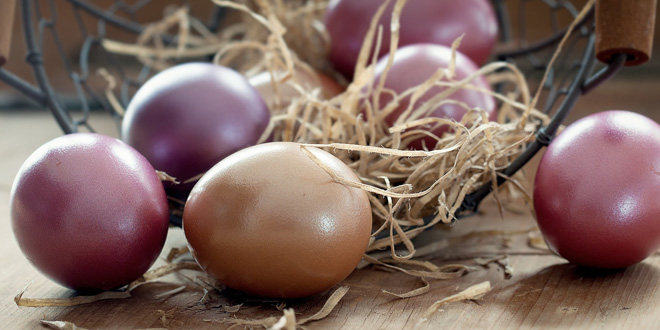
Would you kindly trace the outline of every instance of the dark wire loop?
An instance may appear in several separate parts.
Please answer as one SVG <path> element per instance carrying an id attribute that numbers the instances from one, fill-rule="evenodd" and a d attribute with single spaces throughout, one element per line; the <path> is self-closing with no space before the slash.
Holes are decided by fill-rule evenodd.
<path id="1" fill-rule="evenodd" d="M 628 55 L 623 53 L 614 55 L 613 56 L 610 63 L 600 71 L 586 81 L 581 88 L 583 95 L 591 91 L 603 83 L 611 78 L 619 72 L 624 65 L 628 59 Z"/>
<path id="2" fill-rule="evenodd" d="M 46 108 L 48 104 L 46 97 L 42 91 L 33 85 L 20 78 L 16 76 L 10 72 L 0 67 L 0 80 L 6 83 L 11 86 L 19 92 L 33 101 Z"/>
<path id="3" fill-rule="evenodd" d="M 41 53 L 36 51 L 31 51 L 26 54 L 25 59 L 26 62 L 31 65 L 43 65 L 43 57 Z"/>
<path id="4" fill-rule="evenodd" d="M 539 129 L 536 134 L 536 138 L 519 157 L 502 172 L 503 175 L 498 176 L 497 181 L 497 186 L 506 182 L 506 177 L 510 177 L 526 164 L 541 148 L 549 145 L 554 138 L 561 124 L 572 109 L 579 95 L 585 94 L 592 90 L 597 86 L 613 76 L 621 69 L 626 61 L 627 56 L 624 54 L 617 54 L 607 66 L 594 75 L 587 77 L 587 71 L 590 71 L 595 60 L 594 53 L 594 46 L 595 38 L 592 34 L 590 38 L 587 50 L 583 59 L 583 64 L 574 81 L 567 89 L 567 95 L 548 125 Z M 493 189 L 492 185 L 486 184 L 466 196 L 457 213 L 456 217 L 461 218 L 463 213 L 469 215 L 476 212 L 480 203 Z"/>
<path id="5" fill-rule="evenodd" d="M 552 141 L 554 137 L 554 135 L 552 134 L 548 134 L 545 128 L 540 128 L 536 135 L 536 140 L 540 145 L 545 147 L 549 145 Z"/>

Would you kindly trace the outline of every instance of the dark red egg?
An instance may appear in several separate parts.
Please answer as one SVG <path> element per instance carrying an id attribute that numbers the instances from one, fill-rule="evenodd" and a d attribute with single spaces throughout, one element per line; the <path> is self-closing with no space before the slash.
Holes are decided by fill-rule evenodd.
<path id="1" fill-rule="evenodd" d="M 660 167 L 660 125 L 646 117 L 629 111 L 606 111 L 587 116 L 573 123 L 554 139 L 541 159 L 536 176 L 533 199 L 538 225 L 550 249 L 569 261 L 579 265 L 601 268 L 623 268 L 639 262 L 660 249 Z"/>
<path id="2" fill-rule="evenodd" d="M 421 43 L 430 43 L 449 46 L 459 37 L 465 34 L 459 50 L 478 65 L 482 65 L 490 56 L 496 42 L 498 30 L 497 20 L 490 1 L 486 0 L 409 0 L 401 12 L 399 47 Z M 352 78 L 359 53 L 373 17 L 384 0 L 334 0 L 329 3 L 324 20 L 331 39 L 330 58 L 336 69 L 348 78 Z M 390 1 L 389 5 L 377 23 L 383 27 L 383 37 L 378 58 L 389 52 L 390 42 L 390 24 L 395 1 Z"/>
<path id="3" fill-rule="evenodd" d="M 416 44 L 400 48 L 395 54 L 393 63 L 388 72 L 384 87 L 399 94 L 426 81 L 439 69 L 448 68 L 451 58 L 451 49 L 447 47 L 433 44 Z M 490 120 L 495 120 L 496 112 L 496 103 L 493 96 L 484 92 L 466 88 L 460 88 L 446 98 L 465 104 L 451 103 L 440 104 L 425 116 L 430 117 L 435 117 L 460 121 L 470 108 L 484 110 L 488 115 Z M 457 51 L 456 56 L 454 81 L 460 81 L 474 74 L 479 69 L 469 58 Z M 387 124 L 393 125 L 409 106 L 411 98 L 410 96 L 401 101 L 396 110 L 386 117 Z M 438 94 L 447 89 L 447 87 L 437 86 L 432 88 L 417 100 L 414 107 L 418 107 Z M 433 149 L 437 140 L 431 137 L 427 136 L 412 142 L 409 146 L 415 149 L 421 149 L 425 146 L 429 149 Z M 375 82 L 379 81 L 387 65 L 388 55 L 379 61 L 375 70 Z M 476 87 L 491 91 L 491 87 L 483 76 L 478 76 L 469 82 Z M 393 97 L 388 93 L 381 93 L 379 99 L 379 107 L 383 108 Z M 450 128 L 447 124 L 431 129 L 432 133 L 439 137 Z"/>
<path id="4" fill-rule="evenodd" d="M 11 191 L 11 223 L 19 247 L 34 266 L 52 280 L 66 287 L 82 291 L 115 289 L 138 279 L 154 262 L 163 248 L 169 225 L 169 213 L 167 199 L 162 185 L 155 171 L 148 161 L 133 148 L 117 139 L 101 135 L 88 133 L 77 133 L 56 138 L 40 147 L 24 162 L 17 175 Z"/>

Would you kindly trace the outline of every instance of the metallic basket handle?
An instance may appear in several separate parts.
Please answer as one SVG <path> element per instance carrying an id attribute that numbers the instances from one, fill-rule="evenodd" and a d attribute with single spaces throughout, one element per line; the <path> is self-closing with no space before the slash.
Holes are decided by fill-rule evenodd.
<path id="1" fill-rule="evenodd" d="M 0 3 L 0 67 L 4 65 L 8 60 L 11 42 L 12 33 L 14 16 L 16 16 L 16 10 L 15 12 L 16 4 L 17 0 L 2 0 Z"/>
<path id="2" fill-rule="evenodd" d="M 597 0 L 596 5 L 596 55 L 599 60 L 609 64 L 615 54 L 625 54 L 627 57 L 625 65 L 632 66 L 641 64 L 649 60 L 652 52 L 654 28 L 657 4 L 657 0 L 637 0 L 633 1 L 619 0 Z"/>

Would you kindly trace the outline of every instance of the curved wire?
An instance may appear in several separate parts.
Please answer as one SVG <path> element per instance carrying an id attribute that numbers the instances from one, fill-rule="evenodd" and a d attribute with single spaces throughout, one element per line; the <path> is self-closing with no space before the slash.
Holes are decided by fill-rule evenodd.
<path id="1" fill-rule="evenodd" d="M 35 37 L 31 12 L 31 0 L 23 0 L 21 3 L 22 23 L 27 51 L 26 61 L 31 65 L 38 84 L 46 99 L 46 103 L 51 110 L 57 122 L 66 134 L 77 132 L 77 128 L 72 122 L 70 115 L 58 100 L 55 92 L 50 83 L 43 64 L 43 56 L 37 43 Z"/>

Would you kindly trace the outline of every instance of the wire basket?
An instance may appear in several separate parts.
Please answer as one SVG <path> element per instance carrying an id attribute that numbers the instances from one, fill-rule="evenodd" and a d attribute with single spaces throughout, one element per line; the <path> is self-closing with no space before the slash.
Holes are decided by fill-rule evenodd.
<path id="1" fill-rule="evenodd" d="M 158 71 L 153 65 L 129 56 L 119 55 L 106 49 L 104 42 L 110 33 L 119 33 L 130 39 L 146 33 L 149 27 L 141 18 L 156 1 L 144 0 L 116 0 L 104 9 L 86 0 L 19 0 L 20 18 L 27 49 L 25 59 L 32 68 L 37 85 L 28 82 L 0 68 L 0 78 L 33 101 L 50 110 L 63 132 L 96 131 L 90 115 L 94 112 L 104 111 L 120 125 L 123 113 L 118 110 L 127 106 L 132 96 L 143 83 Z M 605 64 L 598 65 L 596 58 L 596 40 L 594 10 L 590 10 L 574 26 L 553 66 L 548 66 L 558 46 L 567 34 L 568 24 L 576 19 L 580 13 L 578 5 L 570 1 L 552 0 L 520 0 L 512 7 L 511 1 L 492 0 L 500 27 L 500 50 L 494 55 L 494 59 L 513 63 L 523 71 L 533 87 L 542 83 L 539 109 L 552 116 L 551 122 L 536 131 L 536 138 L 527 145 L 525 151 L 508 166 L 498 172 L 497 185 L 501 184 L 521 169 L 526 162 L 544 146 L 548 145 L 578 98 L 612 76 L 627 62 L 636 59 L 628 52 L 622 51 L 609 56 Z M 495 188 L 493 184 L 483 184 L 466 196 L 456 214 L 456 218 L 476 213 L 480 202 Z M 213 6 L 208 17 L 192 17 L 192 24 L 199 24 L 212 33 L 219 33 L 225 17 L 230 15 L 226 9 Z M 80 48 L 75 57 L 66 53 L 62 37 L 63 33 L 79 35 Z M 67 79 L 54 76 L 52 68 L 44 65 L 44 58 L 57 59 L 59 72 L 63 66 Z M 549 26 L 546 35 L 538 37 L 529 29 L 540 21 L 547 20 Z M 116 84 L 119 98 L 108 97 L 106 90 L 109 76 Z M 528 16 L 529 7 L 543 7 L 548 16 L 544 18 Z M 174 0 L 173 4 L 194 9 L 200 2 Z M 177 35 L 161 35 L 160 40 L 165 44 L 177 44 Z M 61 14 L 66 11 L 74 15 L 75 23 L 62 21 Z M 181 220 L 178 216 L 172 216 L 172 223 L 179 225 Z M 498 90 L 505 90 L 511 86 L 502 85 L 494 86 Z M 103 68 L 103 77 L 99 75 L 98 68 Z M 201 55 L 197 60 L 211 60 Z"/>

